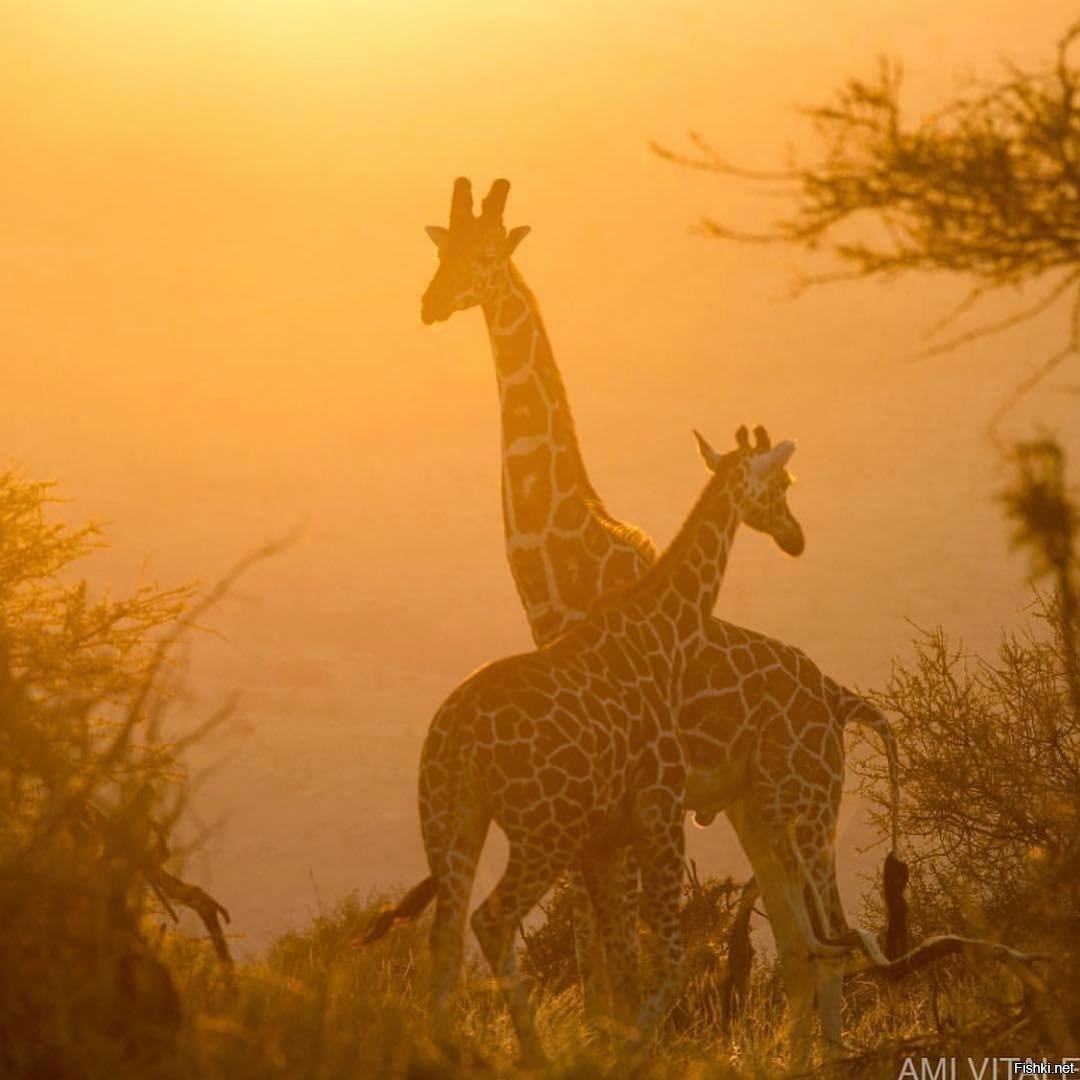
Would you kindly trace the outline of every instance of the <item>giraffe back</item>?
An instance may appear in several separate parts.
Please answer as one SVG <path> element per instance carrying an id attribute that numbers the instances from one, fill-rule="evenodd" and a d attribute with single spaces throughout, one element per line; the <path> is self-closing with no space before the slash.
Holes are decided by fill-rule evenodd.
<path id="1" fill-rule="evenodd" d="M 646 633 L 628 633 L 610 613 L 581 623 L 548 648 L 503 659 L 480 669 L 452 693 L 434 718 L 421 758 L 421 818 L 440 819 L 431 831 L 445 830 L 456 802 L 477 802 L 510 835 L 547 836 L 551 842 L 576 848 L 598 836 L 616 833 L 624 827 L 634 799 L 647 799 L 652 788 L 680 791 L 685 781 L 685 764 L 672 719 L 673 707 L 657 680 L 657 642 Z"/>

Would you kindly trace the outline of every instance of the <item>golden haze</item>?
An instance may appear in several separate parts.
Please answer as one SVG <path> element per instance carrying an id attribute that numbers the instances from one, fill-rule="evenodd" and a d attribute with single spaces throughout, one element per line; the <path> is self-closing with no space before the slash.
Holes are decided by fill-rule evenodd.
<path id="1" fill-rule="evenodd" d="M 303 543 L 251 576 L 217 619 L 227 638 L 197 644 L 195 677 L 206 701 L 237 685 L 250 729 L 200 796 L 203 816 L 229 820 L 209 850 L 209 875 L 255 943 L 312 905 L 309 868 L 324 895 L 412 878 L 422 862 L 413 806 L 416 750 L 434 705 L 467 669 L 529 643 L 500 547 L 495 397 L 487 342 L 476 312 L 424 329 L 417 312 L 433 254 L 421 226 L 444 222 L 452 177 L 511 178 L 508 222 L 533 226 L 518 259 L 544 310 L 595 480 L 615 512 L 669 539 L 702 481 L 689 433 L 696 426 L 722 441 L 738 422 L 760 422 L 800 443 L 794 504 L 808 532 L 807 556 L 789 563 L 759 538 L 741 537 L 718 612 L 803 647 L 847 683 L 879 684 L 916 623 L 945 623 L 977 648 L 1017 615 L 1025 593 L 990 496 L 997 480 L 981 427 L 1005 392 L 1059 340 L 1062 315 L 934 362 L 909 362 L 920 332 L 960 296 L 956 281 L 838 287 L 789 301 L 787 287 L 806 262 L 785 252 L 720 246 L 687 233 L 704 211 L 733 222 L 765 222 L 777 206 L 746 186 L 673 168 L 647 152 L 650 137 L 676 145 L 693 128 L 748 165 L 768 166 L 808 135 L 792 104 L 820 102 L 847 73 L 869 72 L 880 51 L 903 55 L 915 107 L 953 89 L 967 71 L 995 74 L 998 55 L 1038 61 L 1074 13 L 1069 5 L 865 3 L 484 3 L 82 2 L 28 4 L 4 15 L 0 267 L 8 455 L 33 475 L 58 476 L 77 516 L 103 515 L 114 543 L 91 570 L 122 588 L 147 567 L 159 579 L 211 578 L 260 541 L 306 521 Z M 1067 398 L 1047 393 L 1012 422 L 1022 432 L 1033 415 L 1065 427 Z M 705 869 L 735 865 L 734 844 L 694 835 Z"/>

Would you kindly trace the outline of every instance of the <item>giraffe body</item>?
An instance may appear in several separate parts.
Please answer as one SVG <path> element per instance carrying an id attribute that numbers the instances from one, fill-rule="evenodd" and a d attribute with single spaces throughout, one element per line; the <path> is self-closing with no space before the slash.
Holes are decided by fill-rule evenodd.
<path id="1" fill-rule="evenodd" d="M 460 965 L 465 919 L 476 864 L 492 819 L 504 830 L 511 847 L 506 871 L 496 888 L 474 913 L 471 924 L 504 994 L 527 1060 L 543 1056 L 529 1007 L 515 973 L 513 939 L 516 928 L 565 870 L 580 865 L 597 909 L 620 1019 L 642 1033 L 649 1033 L 672 1004 L 680 983 L 682 951 L 678 906 L 683 869 L 683 808 L 687 761 L 673 719 L 679 711 L 686 668 L 700 650 L 737 526 L 744 519 L 789 546 L 798 529 L 781 494 L 789 482 L 783 467 L 794 445 L 765 449 L 759 441 L 758 453 L 745 447 L 721 457 L 702 446 L 714 476 L 668 552 L 638 584 L 609 598 L 552 645 L 482 667 L 452 693 L 434 717 L 421 757 L 419 795 L 422 834 L 437 894 L 432 939 L 434 972 L 433 1009 L 437 1029 L 445 1035 Z M 659 944 L 659 972 L 643 1002 L 638 1000 L 632 933 L 617 904 L 623 852 L 631 844 L 642 868 L 642 914 Z"/>
<path id="2" fill-rule="evenodd" d="M 793 1067 L 809 1064 L 811 1018 L 817 997 L 826 1041 L 839 1045 L 842 967 L 835 956 L 811 955 L 812 915 L 804 886 L 808 875 L 826 921 L 816 936 L 837 937 L 847 929 L 835 879 L 835 834 L 844 777 L 843 727 L 849 720 L 870 725 L 883 737 L 895 773 L 895 745 L 886 719 L 870 705 L 823 674 L 801 651 L 760 634 L 711 618 L 707 645 L 688 672 L 685 701 L 677 719 L 689 758 L 687 805 L 701 825 L 726 812 L 758 878 L 784 971 L 789 1000 Z M 655 547 L 644 533 L 613 518 L 588 479 L 565 391 L 536 301 L 509 257 L 528 229 L 504 230 L 501 217 L 509 185 L 497 180 L 475 218 L 468 181 L 456 181 L 449 229 L 428 228 L 440 252 L 440 266 L 423 299 L 423 321 L 438 321 L 463 308 L 481 306 L 491 342 L 499 391 L 502 447 L 502 497 L 508 562 L 537 644 L 551 642 L 586 616 L 602 595 L 638 580 L 656 561 Z M 575 945 L 589 1003 L 604 966 L 596 947 L 604 933 L 591 918 L 583 869 L 570 875 L 575 904 Z M 632 870 L 620 892 L 633 889 Z M 624 911 L 621 923 L 634 922 Z"/>

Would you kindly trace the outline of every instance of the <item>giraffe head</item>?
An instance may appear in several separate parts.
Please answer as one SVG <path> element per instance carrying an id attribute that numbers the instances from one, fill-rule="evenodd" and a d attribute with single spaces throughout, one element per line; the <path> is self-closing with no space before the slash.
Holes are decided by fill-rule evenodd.
<path id="1" fill-rule="evenodd" d="M 803 530 L 787 506 L 787 491 L 793 481 L 785 467 L 796 448 L 794 442 L 786 441 L 773 447 L 767 431 L 761 426 L 755 427 L 755 443 L 751 445 L 747 429 L 744 425 L 736 431 L 736 450 L 728 454 L 718 454 L 699 433 L 695 431 L 700 451 L 709 469 L 716 474 L 724 475 L 733 467 L 745 466 L 747 489 L 741 512 L 743 522 L 752 528 L 771 536 L 784 553 L 794 556 L 801 555 L 805 545 Z"/>
<path id="2" fill-rule="evenodd" d="M 481 304 L 495 293 L 505 276 L 509 259 L 519 243 L 530 230 L 525 225 L 507 231 L 503 223 L 503 211 L 510 185 L 504 178 L 495 180 L 483 201 L 480 216 L 474 216 L 471 184 L 467 178 L 459 178 L 454 182 L 449 227 L 428 226 L 426 231 L 438 250 L 438 267 L 422 299 L 421 316 L 425 324 L 447 319 L 453 312 Z"/>

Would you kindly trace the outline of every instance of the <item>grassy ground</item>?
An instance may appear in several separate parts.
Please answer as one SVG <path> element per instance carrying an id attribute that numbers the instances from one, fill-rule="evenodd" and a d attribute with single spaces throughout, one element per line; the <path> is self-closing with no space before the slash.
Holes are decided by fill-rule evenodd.
<path id="1" fill-rule="evenodd" d="M 453 1061 L 428 1038 L 424 1004 L 427 984 L 426 921 L 397 930 L 388 941 L 360 950 L 351 945 L 370 912 L 351 898 L 304 930 L 283 936 L 262 961 L 241 965 L 231 993 L 204 945 L 172 937 L 164 945 L 188 1011 L 176 1053 L 155 1066 L 155 1075 L 330 1080 L 376 1077 L 437 1078 L 518 1075 L 512 1031 L 497 993 L 477 965 L 467 970 L 461 1011 L 459 1060 Z M 974 971 L 956 962 L 898 988 L 881 986 L 866 978 L 850 980 L 845 997 L 846 1056 L 820 1065 L 818 1074 L 897 1078 L 909 1057 L 919 1058 L 972 1057 L 978 1064 L 986 1057 L 1039 1055 L 1038 1034 L 1020 1012 L 1020 984 L 998 967 Z M 784 1005 L 775 968 L 766 962 L 755 969 L 745 1011 L 725 1037 L 712 1019 L 711 999 L 723 965 L 695 965 L 680 1031 L 669 1023 L 647 1057 L 630 1070 L 583 1023 L 577 989 L 535 993 L 536 1010 L 552 1065 L 534 1076 L 561 1079 L 636 1075 L 654 1080 L 773 1076 L 784 1070 Z"/>

